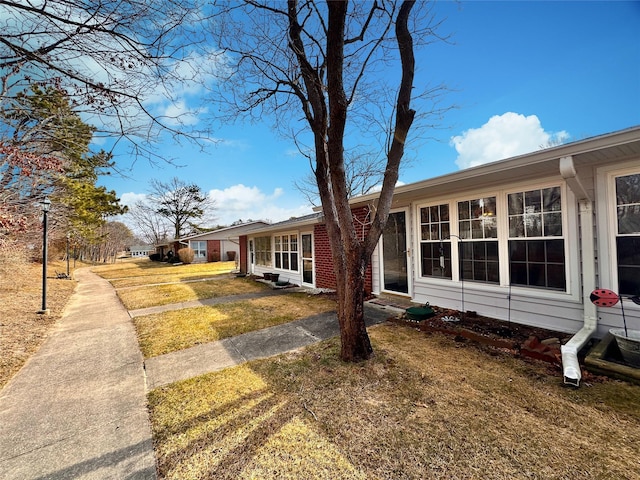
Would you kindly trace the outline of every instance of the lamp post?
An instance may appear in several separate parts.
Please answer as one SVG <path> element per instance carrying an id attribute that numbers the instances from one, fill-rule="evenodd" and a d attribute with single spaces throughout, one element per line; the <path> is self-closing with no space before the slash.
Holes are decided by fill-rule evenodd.
<path id="1" fill-rule="evenodd" d="M 67 273 L 67 278 L 70 278 L 70 267 L 69 262 L 70 264 L 69 254 L 70 234 L 71 233 L 67 232 L 66 239 L 66 262 L 67 270 L 66 275 Z"/>
<path id="2" fill-rule="evenodd" d="M 52 202 L 46 197 L 41 203 L 43 215 L 43 264 L 42 287 L 42 309 L 37 313 L 48 315 L 49 311 L 46 305 L 47 281 L 47 247 L 48 241 L 47 241 L 48 213 Z"/>

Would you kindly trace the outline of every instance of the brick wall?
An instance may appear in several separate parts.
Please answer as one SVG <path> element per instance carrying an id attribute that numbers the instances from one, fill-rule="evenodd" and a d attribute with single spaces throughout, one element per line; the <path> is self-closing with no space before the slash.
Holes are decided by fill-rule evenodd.
<path id="1" fill-rule="evenodd" d="M 240 250 L 239 253 L 239 268 L 242 273 L 248 273 L 248 240 L 246 235 L 244 235 L 239 237 Z"/>
<path id="2" fill-rule="evenodd" d="M 221 245 L 220 240 L 207 240 L 207 261 L 212 262 L 221 261 L 221 251 L 220 253 Z"/>
<path id="3" fill-rule="evenodd" d="M 314 260 L 316 287 L 336 289 L 336 279 L 332 260 L 330 246 L 325 224 L 318 224 L 314 226 Z M 366 207 L 361 207 L 352 211 L 356 224 L 356 231 L 360 239 L 369 232 L 370 226 L 369 222 L 371 218 L 367 216 L 370 210 Z M 372 268 L 370 262 L 365 275 L 365 289 L 366 293 L 372 292 Z"/>

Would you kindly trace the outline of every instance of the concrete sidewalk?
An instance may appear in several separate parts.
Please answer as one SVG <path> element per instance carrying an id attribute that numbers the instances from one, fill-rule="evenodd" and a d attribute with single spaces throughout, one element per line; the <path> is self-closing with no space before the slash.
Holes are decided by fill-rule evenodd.
<path id="1" fill-rule="evenodd" d="M 110 283 L 86 268 L 74 272 L 79 284 L 62 317 L 47 340 L 0 392 L 0 479 L 5 480 L 68 479 L 156 479 L 156 468 L 146 398 L 146 390 L 205 373 L 215 371 L 247 361 L 293 350 L 339 334 L 336 313 L 323 314 L 149 359 L 143 364 L 130 314 L 122 305 Z M 399 311 L 391 307 L 365 304 L 368 324 L 381 323 Z M 205 304 L 239 300 L 240 296 L 199 302 Z M 152 307 L 164 310 L 180 307 L 174 306 Z M 274 295 L 288 292 L 280 291 L 261 295 Z M 150 313 L 151 308 L 132 313 Z"/>
<path id="2" fill-rule="evenodd" d="M 199 345 L 186 349 L 150 358 L 145 361 L 145 369 L 147 377 L 147 385 L 150 390 L 161 386 L 207 373 L 224 369 L 253 359 L 264 358 L 300 348 L 340 334 L 336 312 L 330 312 L 309 317 L 288 323 L 247 333 L 223 340 Z M 365 304 L 366 320 L 368 326 L 384 322 L 391 316 L 397 315 L 399 311 L 395 308 Z"/>
<path id="3" fill-rule="evenodd" d="M 62 318 L 56 325 L 51 335 L 0 393 L 0 476 L 3 480 L 50 479 L 156 479 L 156 468 L 146 402 L 145 384 L 142 359 L 131 320 L 109 283 L 86 269 L 79 269 L 75 274 L 79 284 Z"/>

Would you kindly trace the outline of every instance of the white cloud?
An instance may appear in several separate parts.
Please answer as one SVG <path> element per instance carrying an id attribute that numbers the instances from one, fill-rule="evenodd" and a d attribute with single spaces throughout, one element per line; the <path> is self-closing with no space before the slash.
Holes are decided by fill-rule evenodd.
<path id="1" fill-rule="evenodd" d="M 275 203 L 284 193 L 283 188 L 276 188 L 269 194 L 263 192 L 257 187 L 249 187 L 242 184 L 238 184 L 222 190 L 216 189 L 210 191 L 209 195 L 215 202 L 216 224 L 227 225 L 238 220 L 268 220 L 274 222 L 285 220 L 289 218 L 305 215 L 311 213 L 311 208 L 307 206 L 280 207 Z"/>
<path id="2" fill-rule="evenodd" d="M 460 135 L 452 137 L 450 143 L 458 153 L 456 164 L 462 169 L 471 167 L 535 151 L 555 143 L 566 141 L 570 137 L 566 131 L 554 132 L 545 132 L 537 115 L 526 116 L 512 112 L 491 117 L 488 122 L 479 128 L 473 128 L 465 131 Z"/>
<path id="3" fill-rule="evenodd" d="M 145 202 L 147 195 L 140 193 L 128 192 L 121 195 L 120 199 L 120 203 L 127 206 L 131 207 L 139 201 Z"/>
<path id="4" fill-rule="evenodd" d="M 182 100 L 166 105 L 163 109 L 159 116 L 162 123 L 166 125 L 176 126 L 185 125 L 196 125 L 200 120 L 199 116 L 207 112 L 207 108 L 202 107 L 197 109 L 191 108 L 187 106 L 186 102 Z"/>

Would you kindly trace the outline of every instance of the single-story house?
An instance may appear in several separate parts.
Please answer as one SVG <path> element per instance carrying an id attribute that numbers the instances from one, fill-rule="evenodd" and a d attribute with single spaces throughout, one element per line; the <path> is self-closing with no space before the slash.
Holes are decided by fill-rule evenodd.
<path id="1" fill-rule="evenodd" d="M 590 293 L 597 288 L 606 288 L 625 296 L 640 295 L 640 126 L 530 153 L 411 184 L 397 186 L 388 223 L 371 260 L 366 287 L 372 294 L 397 294 L 416 302 L 469 311 L 499 319 L 576 334 L 562 350 L 566 382 L 577 384 L 581 377 L 576 355 L 591 336 L 602 337 L 608 329 L 622 327 L 621 305 L 602 309 L 590 302 Z M 259 275 L 266 272 L 279 273 L 282 280 L 318 288 L 330 288 L 335 286 L 328 240 L 320 212 L 310 216 L 261 227 L 240 237 L 240 269 Z M 350 200 L 358 228 L 365 235 L 378 197 L 375 193 Z M 640 329 L 640 306 L 625 301 L 626 319 L 631 328 Z"/>
<path id="2" fill-rule="evenodd" d="M 180 239 L 181 246 L 187 246 L 195 252 L 194 263 L 201 262 L 224 261 L 239 259 L 240 251 L 240 236 L 245 234 L 257 228 L 268 225 L 268 223 L 261 221 L 253 221 L 186 237 Z"/>
<path id="3" fill-rule="evenodd" d="M 150 254 L 155 252 L 155 246 L 151 245 L 136 245 L 129 247 L 128 251 L 131 257 L 134 258 L 146 257 Z"/>

